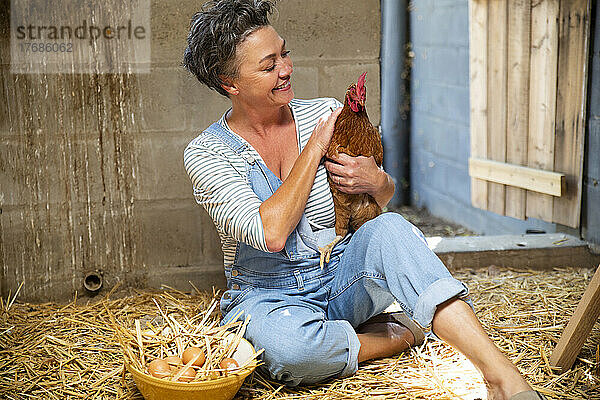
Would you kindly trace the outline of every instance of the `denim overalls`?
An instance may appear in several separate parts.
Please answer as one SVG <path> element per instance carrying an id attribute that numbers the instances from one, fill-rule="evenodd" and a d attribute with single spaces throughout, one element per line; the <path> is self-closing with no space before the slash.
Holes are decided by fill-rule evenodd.
<path id="1" fill-rule="evenodd" d="M 359 230 L 336 245 L 329 263 L 320 269 L 318 247 L 329 243 L 335 236 L 334 227 L 313 232 L 304 214 L 280 252 L 266 253 L 239 241 L 233 265 L 225 268 L 228 287 L 221 300 L 220 306 L 225 322 L 239 311 L 251 316 L 245 336 L 257 349 L 264 348 L 263 366 L 273 378 L 289 385 L 320 382 L 328 378 L 352 375 L 357 369 L 360 344 L 354 328 L 371 317 L 380 313 L 395 301 L 428 333 L 436 306 L 455 296 L 466 299 L 469 291 L 465 285 L 451 276 L 443 264 L 427 246 L 425 239 L 420 231 L 398 214 L 385 213 L 363 225 Z M 272 195 L 283 182 L 264 165 L 250 154 L 248 144 L 217 122 L 205 130 L 220 139 L 245 161 L 248 183 L 262 202 Z"/>

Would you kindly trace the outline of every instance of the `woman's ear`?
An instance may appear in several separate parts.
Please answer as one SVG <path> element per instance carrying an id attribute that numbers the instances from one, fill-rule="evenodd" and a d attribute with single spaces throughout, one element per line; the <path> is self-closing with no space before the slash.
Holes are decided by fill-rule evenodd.
<path id="1" fill-rule="evenodd" d="M 219 77 L 221 81 L 221 87 L 230 95 L 237 95 L 239 92 L 239 90 L 234 83 L 230 79 L 223 76 L 219 76 Z"/>

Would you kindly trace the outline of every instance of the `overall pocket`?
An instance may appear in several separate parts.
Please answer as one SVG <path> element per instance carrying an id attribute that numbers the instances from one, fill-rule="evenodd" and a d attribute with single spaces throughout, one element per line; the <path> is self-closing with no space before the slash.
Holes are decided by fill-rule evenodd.
<path id="1" fill-rule="evenodd" d="M 240 285 L 234 282 L 231 289 L 227 290 L 222 296 L 220 302 L 220 309 L 223 315 L 225 315 L 231 311 L 234 307 L 238 305 L 254 290 L 253 286 L 240 287 Z"/>

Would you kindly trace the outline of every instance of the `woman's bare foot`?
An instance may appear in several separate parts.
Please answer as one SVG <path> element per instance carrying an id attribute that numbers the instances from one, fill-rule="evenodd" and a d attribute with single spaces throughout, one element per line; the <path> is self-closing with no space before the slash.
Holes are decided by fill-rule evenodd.
<path id="1" fill-rule="evenodd" d="M 520 374 L 512 363 L 508 365 L 497 368 L 499 372 L 504 370 L 503 375 L 491 376 L 489 372 L 487 378 L 484 373 L 484 379 L 486 379 L 488 391 L 488 400 L 507 400 L 516 394 L 525 391 L 529 391 L 533 389 L 531 387 L 527 382 Z"/>
<path id="2" fill-rule="evenodd" d="M 415 344 L 415 338 L 413 334 L 409 329 L 398 323 L 390 322 L 368 322 L 361 325 L 357 328 L 357 333 L 361 346 L 358 357 L 358 361 L 361 362 L 377 358 L 389 357 L 401 353 Z"/>
<path id="3" fill-rule="evenodd" d="M 528 383 L 521 375 L 516 367 L 495 345 L 487 335 L 471 309 L 464 301 L 456 299 L 452 299 L 438 306 L 433 322 L 433 329 L 436 335 L 461 352 L 477 367 L 482 374 L 488 386 L 488 400 L 507 400 L 515 394 L 525 391 L 532 390 Z"/>

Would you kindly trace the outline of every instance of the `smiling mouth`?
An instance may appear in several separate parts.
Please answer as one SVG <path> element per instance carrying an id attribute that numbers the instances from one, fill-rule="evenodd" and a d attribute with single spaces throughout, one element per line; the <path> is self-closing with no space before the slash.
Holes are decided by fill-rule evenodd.
<path id="1" fill-rule="evenodd" d="M 287 82 L 273 89 L 274 90 L 284 90 L 288 89 L 291 85 L 291 81 L 289 79 Z"/>

